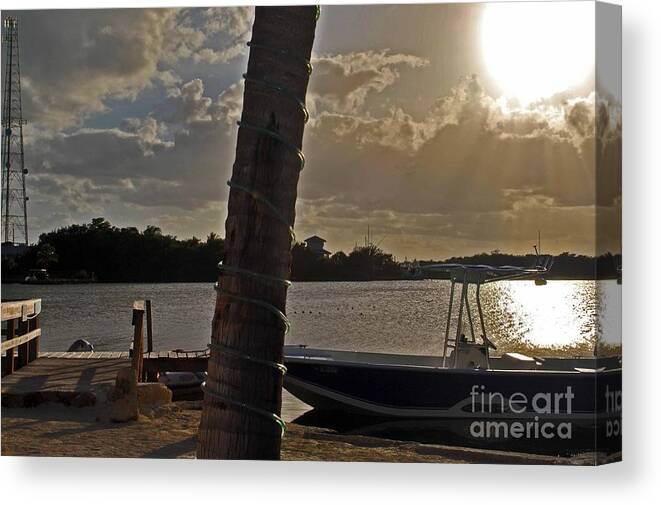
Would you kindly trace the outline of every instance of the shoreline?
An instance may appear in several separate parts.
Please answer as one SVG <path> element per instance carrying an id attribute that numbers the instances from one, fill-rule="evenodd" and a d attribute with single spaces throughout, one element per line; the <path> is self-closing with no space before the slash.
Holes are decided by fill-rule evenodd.
<path id="1" fill-rule="evenodd" d="M 197 441 L 197 433 L 201 412 L 201 402 L 173 402 L 141 415 L 138 420 L 125 423 L 100 422 L 96 420 L 94 407 L 77 408 L 49 403 L 32 408 L 2 408 L 2 456 L 170 458 L 194 459 Z M 440 463 L 476 463 L 570 465 L 593 465 L 598 460 L 618 460 L 620 454 L 606 455 L 589 452 L 570 457 L 552 456 L 403 441 L 366 436 L 341 434 L 332 430 L 289 423 L 283 439 L 281 459 L 285 461 L 338 461 Z"/>

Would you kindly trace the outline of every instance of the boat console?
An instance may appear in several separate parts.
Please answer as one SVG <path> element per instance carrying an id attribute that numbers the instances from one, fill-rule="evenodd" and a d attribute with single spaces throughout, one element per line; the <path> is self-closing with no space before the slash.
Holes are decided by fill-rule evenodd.
<path id="1" fill-rule="evenodd" d="M 462 335 L 456 348 L 453 348 L 449 357 L 449 362 L 454 364 L 454 368 L 476 368 L 485 369 L 489 367 L 488 352 L 488 346 L 482 343 L 474 342 L 469 342 L 464 335 Z"/>

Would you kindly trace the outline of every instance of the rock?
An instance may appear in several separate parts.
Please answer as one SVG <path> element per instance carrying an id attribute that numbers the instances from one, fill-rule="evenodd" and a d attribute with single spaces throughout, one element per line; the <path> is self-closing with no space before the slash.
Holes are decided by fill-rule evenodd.
<path id="1" fill-rule="evenodd" d="M 137 376 L 135 371 L 132 367 L 128 367 L 120 370 L 117 374 L 115 384 L 115 390 L 111 394 L 118 398 L 122 398 L 132 396 L 137 396 Z"/>
<path id="2" fill-rule="evenodd" d="M 141 383 L 137 384 L 137 397 L 140 408 L 154 408 L 172 402 L 172 391 L 163 384 L 161 383 L 156 382 L 152 383 Z"/>
<path id="3" fill-rule="evenodd" d="M 116 422 L 125 422 L 138 419 L 137 377 L 135 372 L 132 368 L 128 367 L 119 371 L 117 374 L 115 385 L 108 393 L 103 414 L 100 417 Z"/>

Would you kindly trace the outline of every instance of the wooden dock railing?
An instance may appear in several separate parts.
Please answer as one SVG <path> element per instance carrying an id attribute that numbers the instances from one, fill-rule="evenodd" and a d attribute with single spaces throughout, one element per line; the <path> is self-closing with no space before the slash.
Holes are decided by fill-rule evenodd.
<path id="1" fill-rule="evenodd" d="M 2 376 L 7 375 L 35 360 L 39 354 L 39 341 L 41 334 L 39 315 L 41 311 L 41 299 L 29 299 L 27 300 L 3 301 L 1 305 L 1 321 L 6 324 L 6 339 L 1 342 L 1 352 L 6 355 L 2 358 Z"/>

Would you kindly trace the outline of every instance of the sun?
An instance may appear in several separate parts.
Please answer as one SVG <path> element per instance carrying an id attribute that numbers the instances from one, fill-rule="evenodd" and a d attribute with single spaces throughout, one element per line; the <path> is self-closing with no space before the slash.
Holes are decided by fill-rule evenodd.
<path id="1" fill-rule="evenodd" d="M 584 82 L 593 73 L 595 52 L 594 2 L 550 2 L 528 3 L 511 2 L 487 4 L 483 13 L 481 31 L 481 43 L 483 58 L 489 73 L 506 97 L 515 98 L 525 104 L 566 90 Z"/>

